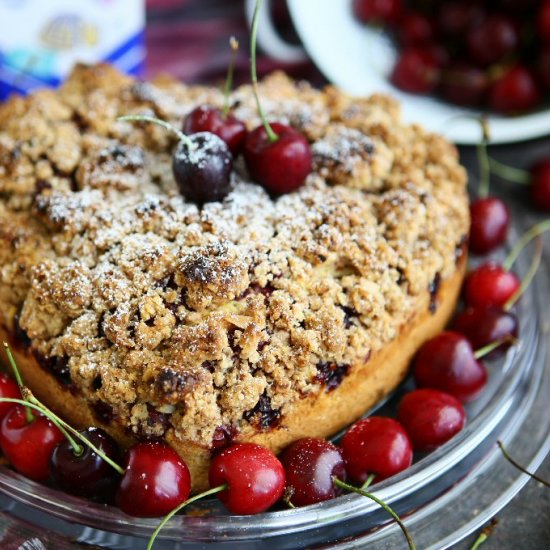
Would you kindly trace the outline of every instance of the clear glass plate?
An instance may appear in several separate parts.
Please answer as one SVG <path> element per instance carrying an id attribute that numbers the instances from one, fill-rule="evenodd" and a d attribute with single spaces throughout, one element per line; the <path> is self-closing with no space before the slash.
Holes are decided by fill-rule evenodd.
<path id="1" fill-rule="evenodd" d="M 504 358 L 487 363 L 490 373 L 489 384 L 480 397 L 467 407 L 468 423 L 465 429 L 449 442 L 432 453 L 418 457 L 412 467 L 398 475 L 374 486 L 374 492 L 393 507 L 403 518 L 419 548 L 446 548 L 482 525 L 509 501 L 529 479 L 507 463 L 495 443 L 501 439 L 518 461 L 534 470 L 550 450 L 550 418 L 548 414 L 548 396 L 550 392 L 550 369 L 545 367 L 545 349 L 541 333 L 541 304 L 537 297 L 547 295 L 549 286 L 548 265 L 538 275 L 535 285 L 522 297 L 517 310 L 520 321 L 520 341 Z M 388 548 L 403 548 L 403 533 L 374 502 L 360 496 L 349 494 L 324 503 L 294 510 L 281 510 L 250 517 L 229 516 L 216 499 L 200 502 L 185 515 L 174 517 L 162 531 L 154 548 L 262 548 L 279 549 L 302 548 L 355 548 L 370 545 Z M 127 516 L 114 507 L 92 503 L 30 481 L 6 467 L 0 467 L 0 507 L 16 520 L 33 526 L 37 533 L 57 533 L 76 541 L 117 549 L 144 549 L 148 538 L 158 523 L 158 519 L 140 519 Z M 410 379 L 380 407 L 379 413 L 391 415 L 402 393 L 413 386 Z M 525 274 L 530 254 L 522 255 L 516 269 L 521 277 Z M 518 240 L 514 233 L 509 240 Z"/>

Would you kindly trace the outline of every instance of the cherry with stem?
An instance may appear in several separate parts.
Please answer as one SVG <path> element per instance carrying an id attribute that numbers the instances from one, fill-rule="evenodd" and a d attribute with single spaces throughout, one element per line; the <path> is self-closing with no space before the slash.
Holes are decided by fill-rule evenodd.
<path id="1" fill-rule="evenodd" d="M 21 383 L 20 387 L 23 399 L 0 398 L 0 402 L 11 402 L 15 404 L 19 404 L 29 409 L 35 410 L 48 418 L 60 431 L 71 445 L 75 456 L 81 455 L 83 451 L 83 447 L 75 440 L 78 439 L 92 450 L 121 475 L 124 473 L 123 469 L 106 455 L 77 430 L 64 421 L 33 395 L 31 391 L 24 385 L 17 365 L 8 344 L 4 341 L 4 346 L 16 379 Z"/>
<path id="2" fill-rule="evenodd" d="M 172 169 L 175 180 L 183 196 L 201 206 L 205 203 L 222 200 L 230 191 L 230 181 L 233 164 L 233 158 L 226 143 L 218 136 L 210 132 L 204 132 L 194 133 L 189 136 L 165 121 L 148 115 L 127 115 L 119 117 L 117 121 L 136 122 L 147 122 L 156 124 L 177 136 L 179 141 L 172 157 Z"/>
<path id="3" fill-rule="evenodd" d="M 202 132 L 211 132 L 221 138 L 227 145 L 233 156 L 236 157 L 242 150 L 247 133 L 246 125 L 239 119 L 230 112 L 230 94 L 233 84 L 233 78 L 235 62 L 239 44 L 235 38 L 230 37 L 230 44 L 232 52 L 224 88 L 224 104 L 222 109 L 209 104 L 201 104 L 188 113 L 184 119 L 182 128 L 185 134 L 192 134 Z"/>
<path id="4" fill-rule="evenodd" d="M 312 155 L 310 145 L 304 136 L 291 126 L 277 122 L 270 124 L 267 120 L 259 98 L 258 83 L 256 65 L 256 44 L 259 15 L 263 0 L 258 0 L 255 7 L 252 25 L 250 49 L 251 49 L 251 75 L 252 87 L 258 113 L 262 123 L 248 134 L 245 141 L 243 153 L 246 165 L 252 179 L 260 184 L 273 195 L 279 195 L 291 192 L 299 188 L 305 181 L 312 169 Z"/>

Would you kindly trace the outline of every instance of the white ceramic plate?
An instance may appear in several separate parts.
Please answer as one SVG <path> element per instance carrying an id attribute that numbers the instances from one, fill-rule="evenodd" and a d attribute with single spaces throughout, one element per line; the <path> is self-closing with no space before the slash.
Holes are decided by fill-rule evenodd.
<path id="1" fill-rule="evenodd" d="M 354 19 L 351 10 L 351 0 L 287 0 L 297 30 L 310 57 L 329 80 L 352 95 L 364 95 L 376 92 L 389 92 L 401 101 L 405 121 L 420 123 L 429 130 L 441 133 L 458 144 L 476 144 L 482 135 L 478 124 L 475 120 L 461 119 L 457 115 L 480 113 L 450 105 L 428 96 L 417 96 L 403 92 L 392 86 L 388 79 L 396 54 L 389 38 L 382 32 L 366 28 Z M 550 134 L 550 108 L 531 114 L 513 117 L 505 117 L 493 115 L 489 117 L 492 144 L 520 141 Z"/>

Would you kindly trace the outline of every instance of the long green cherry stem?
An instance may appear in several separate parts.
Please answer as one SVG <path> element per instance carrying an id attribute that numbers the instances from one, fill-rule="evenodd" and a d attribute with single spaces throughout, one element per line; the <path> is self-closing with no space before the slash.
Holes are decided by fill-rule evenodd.
<path id="1" fill-rule="evenodd" d="M 499 440 L 497 443 L 505 459 L 509 462 L 515 467 L 524 473 L 537 481 L 541 483 L 545 486 L 550 488 L 550 482 L 529 471 L 513 459 L 509 454 L 503 443 Z"/>
<path id="2" fill-rule="evenodd" d="M 182 509 L 188 505 L 204 497 L 219 493 L 227 488 L 227 484 L 223 484 L 198 494 L 186 500 L 177 506 L 166 515 L 159 524 L 153 533 L 150 538 L 147 546 L 147 550 L 151 550 L 156 539 L 160 531 L 171 518 Z"/>
<path id="3" fill-rule="evenodd" d="M 17 384 L 21 392 L 24 385 L 22 378 L 18 369 L 14 358 L 7 342 L 3 342 L 4 347 L 14 375 Z M 32 413 L 31 408 L 25 405 L 25 413 L 27 422 L 30 423 L 35 419 Z"/>
<path id="4" fill-rule="evenodd" d="M 482 129 L 482 133 L 483 133 L 481 142 L 477 146 L 477 156 L 479 168 L 479 174 L 478 197 L 481 198 L 485 198 L 489 195 L 490 179 L 490 170 L 489 157 L 487 151 L 487 145 L 490 139 L 489 128 L 487 120 L 483 118 L 478 119 Z"/>
<path id="5" fill-rule="evenodd" d="M 373 494 L 348 484 L 333 476 L 333 484 L 348 491 L 354 492 L 372 500 L 378 504 L 389 514 L 393 517 L 403 532 L 406 538 L 408 544 L 409 550 L 415 550 L 416 548 L 411 536 L 408 530 L 398 515 L 388 505 Z"/>
<path id="6" fill-rule="evenodd" d="M 509 299 L 504 305 L 503 308 L 505 311 L 509 311 L 521 297 L 530 285 L 536 274 L 540 265 L 542 259 L 543 247 L 542 240 L 539 235 L 536 241 L 535 251 L 528 271 L 521 283 L 518 289 Z"/>
<path id="7" fill-rule="evenodd" d="M 80 456 L 83 452 L 83 447 L 78 444 L 62 425 L 55 419 L 55 415 L 51 414 L 50 411 L 37 404 L 31 403 L 23 399 L 11 398 L 5 398 L 0 398 L 0 403 L 12 403 L 21 405 L 27 408 L 35 410 L 42 414 L 52 422 L 61 432 L 69 442 L 73 448 L 73 451 L 76 456 Z"/>
<path id="8" fill-rule="evenodd" d="M 550 229 L 550 219 L 538 223 L 532 227 L 526 232 L 523 235 L 515 245 L 507 256 L 502 265 L 505 270 L 509 270 L 517 259 L 524 247 L 533 239 L 539 235 Z"/>
<path id="9" fill-rule="evenodd" d="M 251 78 L 253 90 L 258 112 L 259 115 L 268 137 L 271 144 L 278 140 L 278 136 L 273 130 L 266 117 L 261 105 L 259 98 L 256 62 L 256 47 L 259 17 L 260 11 L 264 0 L 257 0 L 254 11 L 252 23 L 250 47 L 251 55 Z"/>
<path id="10" fill-rule="evenodd" d="M 146 115 L 125 115 L 117 118 L 117 121 L 128 122 L 147 122 L 156 124 L 162 127 L 168 131 L 174 134 L 178 137 L 180 141 L 184 142 L 188 149 L 192 150 L 196 147 L 194 143 L 189 139 L 189 137 L 177 128 L 167 122 L 152 116 Z"/>
<path id="11" fill-rule="evenodd" d="M 229 99 L 233 84 L 234 70 L 236 61 L 236 57 L 238 52 L 239 44 L 237 40 L 233 35 L 230 38 L 231 55 L 226 78 L 224 89 L 224 106 L 222 112 L 222 116 L 226 117 L 229 112 L 230 108 L 230 104 Z"/>
<path id="12" fill-rule="evenodd" d="M 489 164 L 491 172 L 503 179 L 516 183 L 526 185 L 530 183 L 531 177 L 528 171 L 507 165 L 490 156 L 489 159 Z"/>

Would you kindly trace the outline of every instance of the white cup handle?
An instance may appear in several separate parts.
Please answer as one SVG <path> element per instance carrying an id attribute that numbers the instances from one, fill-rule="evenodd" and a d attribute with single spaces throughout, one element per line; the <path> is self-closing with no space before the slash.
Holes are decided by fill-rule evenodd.
<path id="1" fill-rule="evenodd" d="M 260 46 L 269 56 L 279 61 L 286 62 L 298 62 L 305 61 L 308 57 L 304 49 L 300 46 L 290 44 L 281 38 L 274 25 L 271 17 L 270 0 L 266 0 L 266 4 L 260 12 L 258 23 L 258 32 L 257 39 Z M 251 23 L 256 3 L 256 0 L 246 0 L 246 14 L 249 22 Z"/>

